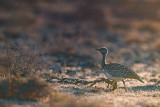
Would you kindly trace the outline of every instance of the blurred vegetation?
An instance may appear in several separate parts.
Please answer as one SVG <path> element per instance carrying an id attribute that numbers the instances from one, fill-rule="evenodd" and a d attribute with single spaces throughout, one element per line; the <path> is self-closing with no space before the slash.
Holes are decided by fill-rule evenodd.
<path id="1" fill-rule="evenodd" d="M 127 52 L 133 57 L 129 65 L 135 63 L 134 59 L 140 58 L 141 61 L 151 65 L 150 63 L 159 51 L 158 46 L 158 42 L 153 41 L 159 41 L 160 37 L 159 36 L 160 30 L 159 21 L 160 17 L 159 12 L 159 1 L 146 1 L 124 0 L 119 1 L 117 0 L 112 1 L 112 0 L 103 1 L 91 0 L 83 0 L 79 1 L 75 0 L 60 0 L 62 1 L 54 0 L 48 0 L 46 1 L 42 0 L 16 1 L 12 0 L 9 2 L 5 1 L 1 1 L 0 6 L 1 11 L 0 20 L 0 44 L 4 44 L 4 40 L 13 40 L 11 41 L 23 40 L 24 44 L 35 44 L 48 50 L 48 55 L 57 57 L 59 59 L 63 59 L 59 62 L 64 66 L 64 62 L 69 63 L 68 57 L 74 59 L 72 64 L 78 62 L 77 65 L 82 66 L 92 66 L 95 64 L 92 62 L 98 63 L 93 59 L 98 59 L 95 57 L 96 53 L 92 50 L 97 47 L 104 46 L 108 47 L 110 51 L 110 55 L 113 61 L 120 61 L 120 63 L 124 63 L 124 60 L 114 58 L 115 56 L 119 57 L 120 49 L 129 49 L 134 50 L 136 47 L 140 55 L 132 54 L 132 50 Z M 152 58 L 146 61 L 142 58 L 146 52 L 152 56 Z M 80 61 L 84 56 L 86 60 L 91 60 L 86 63 L 82 64 L 85 61 Z M 128 59 L 124 55 L 122 59 Z"/>
<path id="2" fill-rule="evenodd" d="M 1 99 L 14 100 L 29 100 L 36 101 L 40 100 L 44 98 L 44 99 L 48 97 L 49 97 L 50 93 L 51 93 L 51 89 L 48 84 L 49 83 L 47 83 L 43 80 L 39 78 L 33 78 L 25 79 L 20 77 L 16 78 L 17 77 L 12 77 L 7 79 L 1 80 L 0 85 L 0 97 Z"/>
<path id="3" fill-rule="evenodd" d="M 29 48 L 31 47 L 23 46 L 22 44 L 8 43 L 8 40 L 5 45 L 0 49 L 1 53 L 0 60 L 0 73 L 1 75 L 6 77 L 15 76 L 31 76 L 35 75 L 37 70 L 41 70 L 44 69 L 45 66 L 42 60 L 42 58 L 44 55 L 44 53 L 39 49 L 35 47 Z"/>

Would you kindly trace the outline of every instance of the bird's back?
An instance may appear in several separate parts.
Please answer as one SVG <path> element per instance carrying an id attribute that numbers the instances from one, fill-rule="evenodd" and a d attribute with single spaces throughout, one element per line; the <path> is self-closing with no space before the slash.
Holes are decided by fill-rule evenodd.
<path id="1" fill-rule="evenodd" d="M 140 81 L 141 82 L 143 82 L 138 75 L 126 66 L 121 64 L 115 63 L 108 63 L 110 64 L 105 64 L 105 66 L 103 68 L 104 72 L 106 72 L 113 77 L 126 78 L 136 79 Z"/>

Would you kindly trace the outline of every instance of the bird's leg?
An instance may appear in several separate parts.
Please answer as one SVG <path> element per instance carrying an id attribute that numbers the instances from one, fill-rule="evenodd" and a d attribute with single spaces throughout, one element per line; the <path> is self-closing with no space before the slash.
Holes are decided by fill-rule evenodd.
<path id="1" fill-rule="evenodd" d="M 114 79 L 113 81 L 113 86 L 112 84 L 113 88 L 112 90 L 113 92 L 116 88 L 117 90 L 117 83 Z"/>
<path id="2" fill-rule="evenodd" d="M 123 79 L 122 81 L 124 85 L 125 91 L 127 91 L 127 89 L 125 85 L 125 81 Z"/>
<path id="3" fill-rule="evenodd" d="M 115 84 L 114 81 L 112 81 L 108 79 L 107 80 L 106 78 L 105 83 L 107 83 L 108 86 L 106 87 L 109 88 L 110 91 L 114 90 L 110 88 L 112 87 L 109 87 L 109 85 L 112 85 L 113 88 Z"/>
<path id="4" fill-rule="evenodd" d="M 114 84 L 113 81 L 107 80 L 109 81 L 105 83 L 108 83 L 107 89 L 108 87 L 110 91 L 111 92 L 112 91 L 111 86 L 109 87 L 110 86 L 108 85 L 112 85 L 113 88 Z"/>
<path id="5" fill-rule="evenodd" d="M 112 86 L 112 81 L 108 80 L 110 79 L 105 79 L 105 83 L 109 84 L 108 85 L 107 88 L 109 88 L 110 83 Z"/>

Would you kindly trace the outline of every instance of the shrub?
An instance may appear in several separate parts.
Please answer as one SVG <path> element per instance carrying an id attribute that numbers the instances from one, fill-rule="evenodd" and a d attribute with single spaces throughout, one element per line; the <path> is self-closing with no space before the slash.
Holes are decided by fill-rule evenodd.
<path id="1" fill-rule="evenodd" d="M 43 52 L 36 47 L 32 46 L 33 47 L 26 46 L 19 43 L 8 43 L 6 42 L 5 46 L 1 48 L 0 53 L 0 71 L 1 75 L 10 76 L 10 75 L 19 76 L 31 76 L 36 70 L 41 69 L 44 67 L 42 61 Z"/>
<path id="2" fill-rule="evenodd" d="M 44 100 L 48 97 L 49 97 L 51 90 L 51 89 L 48 83 L 41 79 L 37 78 L 33 78 L 25 79 L 20 77 L 16 78 L 18 77 L 12 77 L 9 79 L 1 80 L 0 85 L 0 97 L 1 99 L 14 100 L 18 99 L 19 100 L 29 100 L 36 101 L 41 100 L 45 99 Z"/>

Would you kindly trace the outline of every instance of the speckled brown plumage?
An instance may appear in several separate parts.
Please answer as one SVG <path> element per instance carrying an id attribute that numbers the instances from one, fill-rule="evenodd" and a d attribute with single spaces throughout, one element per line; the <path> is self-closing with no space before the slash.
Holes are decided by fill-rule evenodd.
<path id="1" fill-rule="evenodd" d="M 105 64 L 105 66 L 103 68 L 104 72 L 106 72 L 113 77 L 128 78 L 132 79 L 136 79 L 143 83 L 143 82 L 137 74 L 131 70 L 126 66 L 121 64 L 115 63 L 111 63 L 109 64 Z"/>

